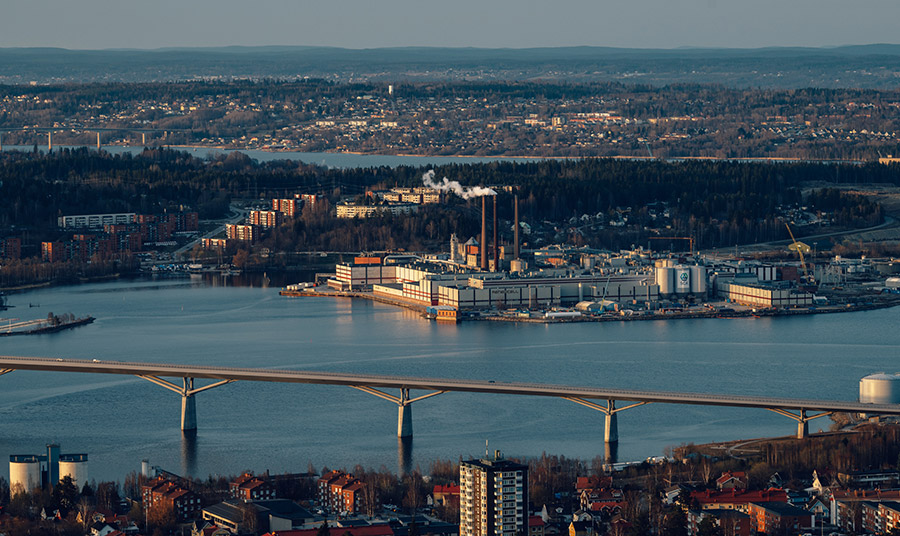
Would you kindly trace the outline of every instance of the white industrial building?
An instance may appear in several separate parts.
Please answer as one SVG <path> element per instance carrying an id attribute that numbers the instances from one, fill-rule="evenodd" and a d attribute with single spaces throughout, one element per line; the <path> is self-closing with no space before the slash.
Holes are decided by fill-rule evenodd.
<path id="1" fill-rule="evenodd" d="M 123 224 L 129 224 L 134 223 L 136 217 L 136 213 L 110 213 L 106 214 L 75 215 L 58 217 L 58 227 L 63 228 L 87 228 L 96 229 L 103 228 L 104 225 Z"/>

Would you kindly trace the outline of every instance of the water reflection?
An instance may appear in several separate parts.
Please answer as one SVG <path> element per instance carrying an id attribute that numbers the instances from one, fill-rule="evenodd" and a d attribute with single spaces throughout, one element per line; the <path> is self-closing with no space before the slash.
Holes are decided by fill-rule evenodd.
<path id="1" fill-rule="evenodd" d="M 411 436 L 398 438 L 398 471 L 401 478 L 411 472 L 412 468 L 413 440 L 412 435 Z"/>
<path id="2" fill-rule="evenodd" d="M 197 430 L 190 430 L 186 431 L 182 431 L 181 456 L 181 475 L 187 477 L 194 477 L 196 472 L 197 462 L 197 449 L 198 443 L 197 434 Z"/>
<path id="3" fill-rule="evenodd" d="M 604 452 L 604 460 L 606 464 L 613 464 L 618 463 L 618 442 L 612 443 L 604 442 L 605 447 Z"/>

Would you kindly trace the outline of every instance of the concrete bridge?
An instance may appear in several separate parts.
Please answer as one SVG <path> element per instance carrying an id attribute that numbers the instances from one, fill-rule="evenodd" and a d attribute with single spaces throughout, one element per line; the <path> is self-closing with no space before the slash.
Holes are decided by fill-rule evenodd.
<path id="1" fill-rule="evenodd" d="M 617 416 L 620 412 L 651 403 L 757 408 L 771 411 L 797 422 L 797 438 L 807 438 L 809 421 L 839 412 L 893 415 L 900 415 L 900 405 L 878 405 L 844 401 L 679 392 L 632 390 L 531 383 L 379 375 L 174 364 L 4 356 L 0 356 L 0 376 L 19 370 L 131 375 L 144 379 L 182 396 L 181 427 L 183 431 L 197 430 L 195 394 L 238 381 L 274 382 L 347 386 L 398 405 L 398 438 L 412 437 L 412 404 L 448 392 L 535 396 L 561 398 L 605 414 L 604 442 L 614 444 L 618 442 Z M 204 386 L 194 386 L 197 379 L 214 380 Z M 182 381 L 174 383 L 162 378 L 176 378 Z M 398 395 L 391 394 L 384 389 L 397 389 Z M 411 391 L 426 391 L 418 396 L 412 396 Z M 616 406 L 623 401 L 628 404 Z"/>
<path id="2" fill-rule="evenodd" d="M 120 128 L 112 127 L 52 127 L 27 126 L 23 127 L 0 128 L 0 150 L 2 150 L 2 132 L 17 132 L 19 131 L 41 133 L 47 134 L 47 146 L 48 150 L 52 150 L 53 146 L 53 141 L 52 136 L 54 132 L 69 131 L 73 131 L 92 132 L 96 133 L 96 145 L 97 149 L 101 149 L 101 133 L 106 132 L 131 132 L 140 133 L 142 137 L 142 145 L 146 145 L 146 135 L 149 133 L 163 133 L 163 138 L 168 137 L 168 132 L 191 132 L 191 129 L 164 128 L 138 128 L 124 127 Z"/>

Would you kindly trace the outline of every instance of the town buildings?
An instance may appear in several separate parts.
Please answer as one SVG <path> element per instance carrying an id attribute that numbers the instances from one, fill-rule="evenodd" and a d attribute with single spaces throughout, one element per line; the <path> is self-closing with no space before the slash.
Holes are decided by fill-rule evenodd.
<path id="1" fill-rule="evenodd" d="M 145 512 L 161 507 L 171 509 L 178 522 L 185 522 L 192 519 L 200 512 L 201 506 L 200 499 L 197 495 L 163 476 L 159 476 L 141 485 L 141 492 L 142 506 Z"/>
<path id="2" fill-rule="evenodd" d="M 320 507 L 329 512 L 338 514 L 351 515 L 361 512 L 364 506 L 364 491 L 367 485 L 351 475 L 340 471 L 330 471 L 318 479 L 316 488 L 318 503 Z"/>

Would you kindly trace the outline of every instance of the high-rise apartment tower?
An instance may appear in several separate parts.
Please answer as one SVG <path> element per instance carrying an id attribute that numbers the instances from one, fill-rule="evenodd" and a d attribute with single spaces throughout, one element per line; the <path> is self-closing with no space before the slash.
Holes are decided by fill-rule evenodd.
<path id="1" fill-rule="evenodd" d="M 527 534 L 528 526 L 528 467 L 502 458 L 497 450 L 493 459 L 486 459 L 463 461 L 460 465 L 460 536 L 514 536 Z"/>

